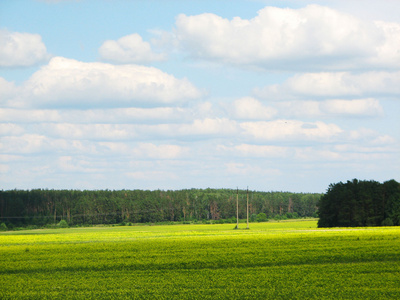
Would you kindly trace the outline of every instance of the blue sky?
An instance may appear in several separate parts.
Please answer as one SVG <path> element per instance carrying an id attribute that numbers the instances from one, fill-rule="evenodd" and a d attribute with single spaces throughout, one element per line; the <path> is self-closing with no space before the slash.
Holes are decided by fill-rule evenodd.
<path id="1" fill-rule="evenodd" d="M 265 191 L 324 192 L 329 184 L 354 178 L 381 181 L 392 179 L 400 180 L 400 102 L 400 1 L 371 1 L 313 1 L 181 1 L 177 0 L 131 1 L 5 0 L 0 2 L 0 176 L 2 189 L 54 188 L 59 189 L 168 189 L 197 188 L 246 188 Z"/>

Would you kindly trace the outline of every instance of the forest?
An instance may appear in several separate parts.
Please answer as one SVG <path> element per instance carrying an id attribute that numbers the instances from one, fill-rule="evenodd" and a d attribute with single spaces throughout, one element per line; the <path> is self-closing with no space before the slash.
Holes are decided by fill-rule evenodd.
<path id="1" fill-rule="evenodd" d="M 375 226 L 396 226 L 400 225 L 400 184 L 394 180 L 387 181 L 382 184 L 376 181 L 360 181 L 354 178 L 352 181 L 342 182 L 330 185 L 327 192 L 322 196 L 319 204 L 319 218 L 318 227 L 352 227 Z"/>
<path id="2" fill-rule="evenodd" d="M 226 189 L 207 189 L 159 190 L 65 190 L 33 189 L 31 190 L 12 190 L 0 191 L 0 223 L 4 223 L 9 228 L 35 226 L 41 227 L 65 220 L 69 226 L 104 224 L 135 223 L 179 222 L 216 222 L 228 221 L 236 222 L 236 200 L 239 199 L 239 219 L 245 219 L 247 214 L 246 209 L 247 196 L 249 200 L 249 215 L 252 222 L 261 214 L 265 214 L 265 218 L 271 218 L 280 219 L 317 216 L 317 204 L 322 194 L 312 193 L 266 192 Z"/>

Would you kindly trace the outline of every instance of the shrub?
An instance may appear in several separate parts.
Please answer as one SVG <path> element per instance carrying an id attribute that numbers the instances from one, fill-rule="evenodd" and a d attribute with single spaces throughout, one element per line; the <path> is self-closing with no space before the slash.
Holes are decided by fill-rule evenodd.
<path id="1" fill-rule="evenodd" d="M 288 219 L 292 219 L 293 218 L 293 214 L 289 212 L 286 213 L 286 218 Z"/>
<path id="2" fill-rule="evenodd" d="M 259 213 L 257 216 L 257 222 L 265 222 L 267 221 L 267 217 L 265 213 Z"/>
<path id="3" fill-rule="evenodd" d="M 58 223 L 58 227 L 63 228 L 68 228 L 69 226 L 67 222 L 68 221 L 62 220 Z"/>
<path id="4" fill-rule="evenodd" d="M 8 229 L 8 228 L 5 223 L 1 223 L 0 226 L 0 231 L 7 231 Z"/>
<path id="5" fill-rule="evenodd" d="M 231 224 L 236 223 L 237 223 L 237 219 L 234 217 L 231 218 L 227 220 L 229 220 L 229 223 L 233 223 Z"/>
<path id="6" fill-rule="evenodd" d="M 391 218 L 387 218 L 383 220 L 381 224 L 383 226 L 392 226 L 394 225 L 392 220 Z"/>
<path id="7" fill-rule="evenodd" d="M 250 217 L 250 222 L 256 222 L 257 220 L 257 214 L 252 214 Z"/>

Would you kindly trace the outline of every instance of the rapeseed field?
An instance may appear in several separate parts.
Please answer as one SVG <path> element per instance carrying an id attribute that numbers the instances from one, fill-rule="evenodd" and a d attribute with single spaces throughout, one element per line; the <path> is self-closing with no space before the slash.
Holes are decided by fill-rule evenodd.
<path id="1" fill-rule="evenodd" d="M 251 230 L 233 230 L 234 224 L 103 227 L 36 230 L 0 233 L 0 299 L 400 299 L 400 227 L 394 227 L 317 229 L 317 220 L 302 220 L 293 222 L 273 222 L 250 224 Z"/>

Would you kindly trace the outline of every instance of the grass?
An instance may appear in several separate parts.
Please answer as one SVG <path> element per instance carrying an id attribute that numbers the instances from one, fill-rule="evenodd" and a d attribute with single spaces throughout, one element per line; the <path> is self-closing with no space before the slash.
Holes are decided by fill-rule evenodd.
<path id="1" fill-rule="evenodd" d="M 233 230 L 235 224 L 113 227 L 98 227 L 7 232 L 0 234 L 0 299 L 202 299 L 400 299 L 400 227 L 316 229 L 316 220 L 290 222 L 274 222 L 250 224 L 250 230 Z"/>

